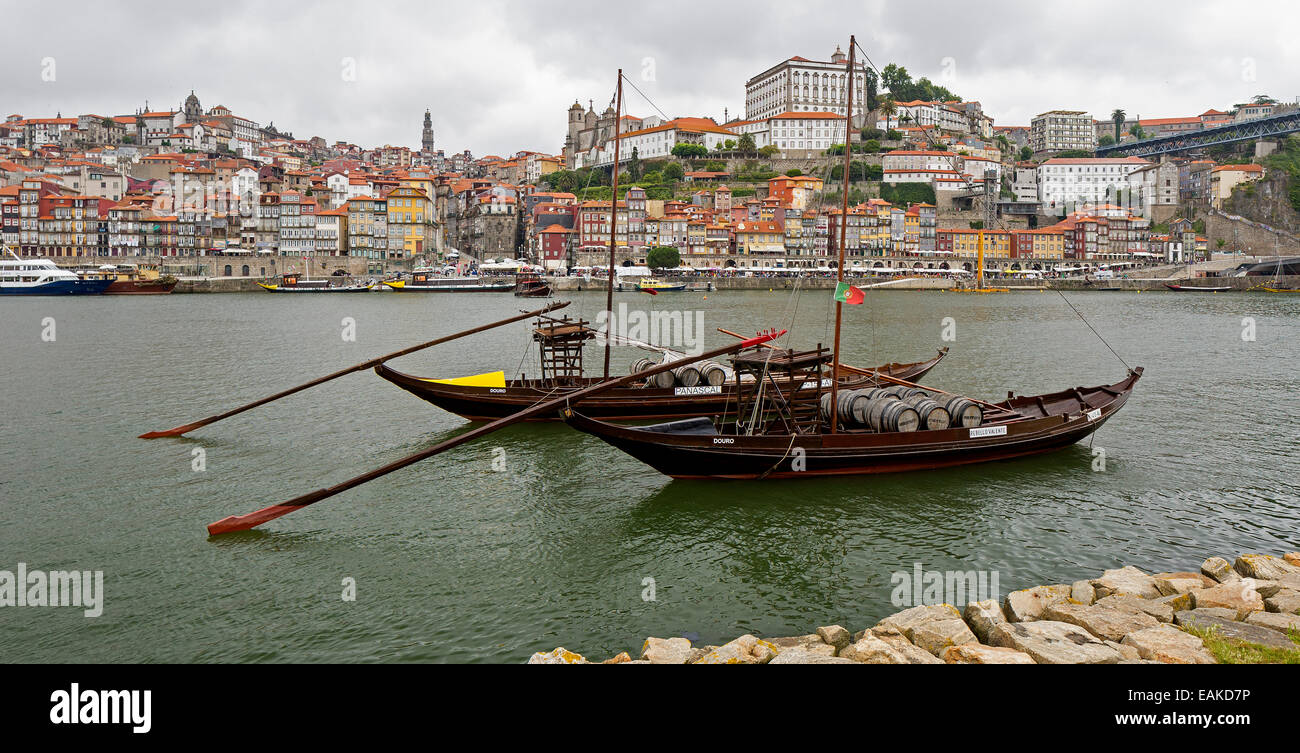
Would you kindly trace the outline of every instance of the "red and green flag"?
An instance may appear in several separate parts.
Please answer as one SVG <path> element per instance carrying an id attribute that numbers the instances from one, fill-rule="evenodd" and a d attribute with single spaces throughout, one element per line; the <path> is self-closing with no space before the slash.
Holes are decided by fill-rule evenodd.
<path id="1" fill-rule="evenodd" d="M 835 292 L 834 299 L 839 302 L 853 305 L 862 304 L 864 301 L 864 291 L 846 282 L 839 282 Z"/>

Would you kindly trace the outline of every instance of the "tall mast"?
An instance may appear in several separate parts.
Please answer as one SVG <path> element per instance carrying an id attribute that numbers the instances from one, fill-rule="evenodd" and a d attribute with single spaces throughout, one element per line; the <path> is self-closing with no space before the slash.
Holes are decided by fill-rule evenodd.
<path id="1" fill-rule="evenodd" d="M 621 135 L 622 72 L 619 68 L 616 92 L 616 115 L 614 125 L 614 161 L 612 171 L 611 224 L 610 231 L 610 249 L 607 286 L 606 328 L 612 327 L 616 244 L 617 218 L 617 204 Z M 608 381 L 610 370 L 610 352 L 612 331 L 606 331 L 603 370 L 603 379 Z"/>
<path id="2" fill-rule="evenodd" d="M 848 196 L 850 184 L 852 119 L 855 70 L 855 37 L 851 35 L 849 44 L 850 50 L 848 61 L 848 81 L 844 155 L 842 199 L 842 213 L 839 225 L 839 234 L 837 270 L 837 290 L 843 279 L 843 271 L 845 259 L 846 228 L 848 220 Z M 830 418 L 830 433 L 835 434 L 838 429 L 837 413 L 840 360 L 841 324 L 843 303 L 837 300 L 835 310 L 835 326 L 833 351 Z"/>

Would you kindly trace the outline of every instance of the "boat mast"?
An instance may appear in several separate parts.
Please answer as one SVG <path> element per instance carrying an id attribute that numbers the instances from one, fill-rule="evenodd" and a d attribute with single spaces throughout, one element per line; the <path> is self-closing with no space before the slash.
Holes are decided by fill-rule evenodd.
<path id="1" fill-rule="evenodd" d="M 616 114 L 614 126 L 614 159 L 612 171 L 612 181 L 610 247 L 607 287 L 606 325 L 603 371 L 603 379 L 608 381 L 610 372 L 610 362 L 613 308 L 613 298 L 615 267 L 617 220 L 617 200 L 620 156 L 621 130 L 622 70 L 619 68 L 616 92 Z"/>
<path id="2" fill-rule="evenodd" d="M 851 159 L 853 98 L 855 72 L 855 37 L 851 35 L 849 45 L 850 49 L 848 61 L 848 80 L 842 194 L 842 213 L 839 225 L 839 237 L 837 263 L 836 292 L 842 282 L 845 259 L 846 230 L 848 215 Z M 837 416 L 842 311 L 843 303 L 837 299 L 836 303 L 832 371 L 830 423 L 830 433 L 837 433 L 838 427 Z"/>

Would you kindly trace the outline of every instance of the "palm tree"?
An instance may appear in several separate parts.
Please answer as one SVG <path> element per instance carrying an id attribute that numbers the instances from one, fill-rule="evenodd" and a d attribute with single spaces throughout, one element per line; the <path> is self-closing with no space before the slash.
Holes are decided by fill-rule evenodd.
<path id="1" fill-rule="evenodd" d="M 1114 124 L 1115 138 L 1116 144 L 1121 140 L 1121 130 L 1126 118 L 1126 112 L 1122 109 L 1116 109 L 1111 113 L 1111 118 Z"/>
<path id="2" fill-rule="evenodd" d="M 878 99 L 878 108 L 881 113 L 885 115 L 886 119 L 886 131 L 890 131 L 890 120 L 898 111 L 897 104 L 891 95 L 884 95 Z"/>

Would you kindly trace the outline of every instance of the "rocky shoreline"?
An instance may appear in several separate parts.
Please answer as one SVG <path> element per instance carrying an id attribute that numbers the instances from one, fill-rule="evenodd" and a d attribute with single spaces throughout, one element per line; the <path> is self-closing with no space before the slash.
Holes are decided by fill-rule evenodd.
<path id="1" fill-rule="evenodd" d="M 720 646 L 694 647 L 687 638 L 647 638 L 635 660 L 626 652 L 599 663 L 562 647 L 531 655 L 530 664 L 1219 664 L 1213 648 L 1224 646 L 1300 658 L 1300 551 L 1281 556 L 1242 554 L 1234 562 L 1215 556 L 1204 560 L 1198 572 L 1145 573 L 1132 566 L 1109 570 L 1092 579 L 1020 590 L 1008 594 L 1001 604 L 993 600 L 970 602 L 963 611 L 950 604 L 918 606 L 896 613 L 855 634 L 836 624 L 802 636 L 767 638 L 745 635 Z"/>

